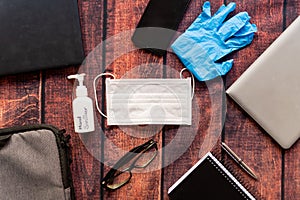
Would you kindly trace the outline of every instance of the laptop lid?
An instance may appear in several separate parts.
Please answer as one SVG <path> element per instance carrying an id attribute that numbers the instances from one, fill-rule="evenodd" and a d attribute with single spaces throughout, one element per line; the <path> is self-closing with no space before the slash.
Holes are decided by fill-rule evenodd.
<path id="1" fill-rule="evenodd" d="M 28 1 L 24 0 L 1 0 L 0 5 L 0 24 L 1 28 L 0 35 L 0 75 L 11 74 L 29 71 L 44 69 L 53 67 L 64 66 L 81 63 L 84 57 L 82 45 L 80 25 L 78 13 L 77 0 L 32 0 Z"/>
<path id="2" fill-rule="evenodd" d="M 290 148 L 297 140 L 300 136 L 300 54 L 300 16 L 265 50 L 265 51 L 225 92 L 237 103 L 276 141 L 285 149 Z"/>

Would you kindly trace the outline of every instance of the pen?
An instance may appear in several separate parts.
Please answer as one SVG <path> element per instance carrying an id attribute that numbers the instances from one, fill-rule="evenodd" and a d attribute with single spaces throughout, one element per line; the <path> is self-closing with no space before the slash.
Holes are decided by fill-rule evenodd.
<path id="1" fill-rule="evenodd" d="M 258 179 L 254 172 L 243 162 L 243 160 L 236 155 L 223 141 L 221 144 L 222 149 L 224 149 L 226 153 L 228 153 L 230 157 L 234 159 L 250 176 L 257 180 Z"/>

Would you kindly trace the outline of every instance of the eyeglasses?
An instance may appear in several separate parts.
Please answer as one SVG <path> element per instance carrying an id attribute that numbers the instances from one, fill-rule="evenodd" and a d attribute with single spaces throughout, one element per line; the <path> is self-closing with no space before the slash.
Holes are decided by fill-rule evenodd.
<path id="1" fill-rule="evenodd" d="M 132 149 L 121 158 L 106 175 L 102 180 L 101 183 L 102 187 L 106 188 L 107 189 L 114 190 L 119 188 L 123 186 L 127 183 L 128 183 L 132 176 L 131 170 L 135 168 L 144 168 L 148 166 L 154 159 L 158 153 L 157 142 L 151 139 L 145 143 Z"/>

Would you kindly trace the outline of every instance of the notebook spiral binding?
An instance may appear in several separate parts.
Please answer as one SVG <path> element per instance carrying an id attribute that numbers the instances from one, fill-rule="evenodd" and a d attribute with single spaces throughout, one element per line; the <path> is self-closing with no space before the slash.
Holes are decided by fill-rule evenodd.
<path id="1" fill-rule="evenodd" d="M 245 180 L 246 179 L 242 177 L 241 173 L 244 173 L 242 172 L 237 172 L 229 161 L 224 159 L 224 157 L 221 150 L 221 146 L 219 142 L 211 151 L 212 154 L 221 162 L 234 177 L 258 200 L 263 199 L 263 197 L 258 193 L 256 189 Z"/>

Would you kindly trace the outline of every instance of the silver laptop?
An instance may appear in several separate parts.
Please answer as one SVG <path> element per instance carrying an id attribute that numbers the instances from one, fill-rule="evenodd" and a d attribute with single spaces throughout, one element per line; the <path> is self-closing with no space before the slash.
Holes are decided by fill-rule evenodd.
<path id="1" fill-rule="evenodd" d="M 297 141 L 300 136 L 300 16 L 265 50 L 265 51 L 225 92 L 237 103 L 276 141 L 285 149 L 289 148 Z"/>

